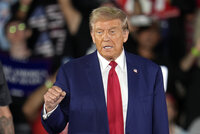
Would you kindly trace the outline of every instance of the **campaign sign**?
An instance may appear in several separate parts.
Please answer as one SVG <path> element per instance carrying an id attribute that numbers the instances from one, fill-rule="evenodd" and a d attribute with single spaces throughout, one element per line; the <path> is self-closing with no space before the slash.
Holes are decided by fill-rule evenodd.
<path id="1" fill-rule="evenodd" d="M 2 63 L 3 67 L 3 69 L 10 92 L 12 96 L 21 97 L 26 97 L 29 95 L 37 88 L 42 84 L 44 83 L 46 79 L 49 75 L 49 73 L 51 66 L 51 62 L 47 59 L 40 59 L 42 58 L 23 60 L 16 60 L 11 58 L 7 55 L 0 54 L 0 59 Z"/>

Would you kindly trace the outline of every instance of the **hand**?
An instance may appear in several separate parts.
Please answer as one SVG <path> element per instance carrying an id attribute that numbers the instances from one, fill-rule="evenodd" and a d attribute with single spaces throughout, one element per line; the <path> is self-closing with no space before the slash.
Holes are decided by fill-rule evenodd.
<path id="1" fill-rule="evenodd" d="M 60 88 L 56 86 L 52 86 L 54 87 L 47 89 L 49 90 L 45 93 L 44 98 L 45 108 L 47 113 L 51 111 L 63 100 L 66 95 L 66 92 L 64 91 Z"/>

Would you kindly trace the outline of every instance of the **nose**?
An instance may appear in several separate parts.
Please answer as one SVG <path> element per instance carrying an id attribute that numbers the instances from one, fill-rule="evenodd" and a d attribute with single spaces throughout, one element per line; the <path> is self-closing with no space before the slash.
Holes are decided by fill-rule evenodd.
<path id="1" fill-rule="evenodd" d="M 105 41 L 109 41 L 110 39 L 108 32 L 106 32 L 103 37 L 104 42 Z"/>

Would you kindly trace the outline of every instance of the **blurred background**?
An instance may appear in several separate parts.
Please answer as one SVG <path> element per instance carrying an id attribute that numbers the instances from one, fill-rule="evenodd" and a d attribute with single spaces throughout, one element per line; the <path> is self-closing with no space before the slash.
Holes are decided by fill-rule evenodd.
<path id="1" fill-rule="evenodd" d="M 102 6 L 114 6 L 122 9 L 128 15 L 130 35 L 128 41 L 123 45 L 126 51 L 145 57 L 164 67 L 164 78 L 166 90 L 166 96 L 169 120 L 170 134 L 200 134 L 200 108 L 199 104 L 200 100 L 200 10 L 200 0 L 0 0 L 0 60 L 3 66 L 3 69 L 13 102 L 10 106 L 13 116 L 16 134 L 43 134 L 47 133 L 43 128 L 40 121 L 40 114 L 43 104 L 43 95 L 46 91 L 54 83 L 56 73 L 60 65 L 67 62 L 72 59 L 86 55 L 96 50 L 91 38 L 89 28 L 89 15 L 93 9 Z M 62 133 L 67 133 L 67 125 L 66 128 Z"/>

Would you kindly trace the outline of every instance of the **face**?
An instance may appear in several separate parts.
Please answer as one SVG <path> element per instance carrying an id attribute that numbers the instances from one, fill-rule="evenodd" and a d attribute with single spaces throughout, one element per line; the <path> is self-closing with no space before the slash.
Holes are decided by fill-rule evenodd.
<path id="1" fill-rule="evenodd" d="M 123 49 L 123 43 L 127 41 L 128 37 L 128 30 L 123 30 L 122 28 L 122 24 L 121 20 L 117 19 L 113 19 L 115 20 L 102 21 L 98 21 L 93 25 L 91 34 L 93 41 L 96 45 L 96 47 L 98 51 L 101 55 L 102 56 L 109 61 L 114 60 L 120 55 Z"/>
<path id="2" fill-rule="evenodd" d="M 155 47 L 159 41 L 159 34 L 156 30 L 150 29 L 148 30 L 146 30 L 142 32 L 138 35 L 138 39 L 139 45 L 146 48 L 150 48 L 151 49 Z"/>
<path id="3" fill-rule="evenodd" d="M 8 27 L 7 30 L 7 37 L 11 43 L 15 43 L 20 42 L 26 39 L 26 34 L 25 36 L 26 32 L 25 34 L 26 27 L 24 23 L 12 22 L 11 22 Z"/>

